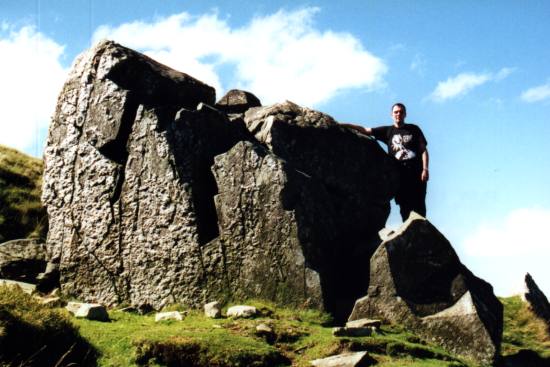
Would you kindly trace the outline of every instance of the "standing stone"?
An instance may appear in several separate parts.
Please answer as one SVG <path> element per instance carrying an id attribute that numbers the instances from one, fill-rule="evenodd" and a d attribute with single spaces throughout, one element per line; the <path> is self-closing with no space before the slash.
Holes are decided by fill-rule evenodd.
<path id="1" fill-rule="evenodd" d="M 522 297 L 529 305 L 534 314 L 540 318 L 545 321 L 548 330 L 550 333 L 550 304 L 546 296 L 540 289 L 532 277 L 528 272 L 525 276 L 525 290 L 522 295 Z"/>
<path id="2" fill-rule="evenodd" d="M 125 301 L 134 304 L 149 304 L 158 307 L 176 300 L 200 302 L 202 292 L 198 284 L 201 271 L 200 248 L 200 221 L 194 207 L 193 176 L 195 168 L 191 156 L 174 157 L 174 144 L 184 139 L 193 140 L 193 126 L 212 115 L 194 110 L 199 102 L 214 103 L 214 90 L 189 76 L 171 69 L 140 54 L 109 41 L 104 41 L 77 59 L 61 94 L 50 128 L 45 155 L 45 169 L 42 198 L 49 212 L 50 228 L 47 241 L 50 261 L 59 264 L 63 292 L 91 300 L 98 300 L 110 304 Z M 189 117 L 175 122 L 176 112 L 183 109 L 180 115 Z M 180 127 L 181 137 L 174 136 L 170 131 Z M 186 145 L 183 149 L 201 151 L 195 146 Z M 212 124 L 224 122 L 223 117 L 219 117 Z"/>
<path id="3" fill-rule="evenodd" d="M 461 262 L 450 244 L 428 221 L 414 213 L 410 217 L 399 230 L 380 245 L 371 259 L 370 269 L 371 273 L 368 295 L 357 301 L 349 320 L 355 320 L 367 317 L 377 318 L 404 325 L 428 340 L 442 346 L 450 352 L 484 364 L 492 364 L 499 353 L 503 326 L 503 308 L 489 284 L 473 275 Z"/>

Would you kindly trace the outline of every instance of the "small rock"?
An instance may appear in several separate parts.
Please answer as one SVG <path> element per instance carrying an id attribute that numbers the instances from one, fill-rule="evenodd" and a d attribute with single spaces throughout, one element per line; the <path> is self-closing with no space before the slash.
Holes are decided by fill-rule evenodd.
<path id="1" fill-rule="evenodd" d="M 238 306 L 233 306 L 228 309 L 227 311 L 227 315 L 228 317 L 232 317 L 249 318 L 254 316 L 258 313 L 256 307 L 243 305 L 236 305 Z"/>
<path id="2" fill-rule="evenodd" d="M 256 326 L 256 331 L 259 332 L 265 332 L 272 333 L 273 331 L 273 329 L 268 325 L 264 323 L 262 323 Z"/>
<path id="3" fill-rule="evenodd" d="M 157 313 L 155 316 L 155 322 L 165 321 L 169 320 L 182 321 L 183 319 L 182 313 L 178 311 L 171 311 L 169 312 L 165 312 Z"/>
<path id="4" fill-rule="evenodd" d="M 353 320 L 354 321 L 349 321 L 346 323 L 346 327 L 372 327 L 376 329 L 379 329 L 381 325 L 381 320 L 364 318 L 363 319 Z"/>
<path id="5" fill-rule="evenodd" d="M 89 320 L 102 321 L 110 321 L 106 307 L 100 304 L 88 303 L 73 302 L 69 302 L 65 308 L 72 314 L 77 318 L 85 318 Z"/>
<path id="6" fill-rule="evenodd" d="M 342 336 L 355 337 L 369 336 L 373 333 L 373 328 L 371 327 L 335 327 L 332 331 L 333 336 L 337 336 L 342 337 Z"/>
<path id="7" fill-rule="evenodd" d="M 264 323 L 260 323 L 262 324 L 257 325 L 255 334 L 260 337 L 264 338 L 265 340 L 268 344 L 272 344 L 275 342 L 276 338 L 276 334 L 275 334 L 273 329 L 268 325 Z"/>
<path id="8" fill-rule="evenodd" d="M 217 318 L 221 317 L 221 308 L 219 302 L 215 301 L 211 302 L 204 305 L 204 309 L 205 315 L 206 316 L 210 318 Z"/>
<path id="9" fill-rule="evenodd" d="M 359 367 L 372 365 L 374 363 L 373 359 L 369 357 L 367 351 L 362 352 L 346 353 L 312 361 L 310 361 L 310 364 L 317 367 Z"/>

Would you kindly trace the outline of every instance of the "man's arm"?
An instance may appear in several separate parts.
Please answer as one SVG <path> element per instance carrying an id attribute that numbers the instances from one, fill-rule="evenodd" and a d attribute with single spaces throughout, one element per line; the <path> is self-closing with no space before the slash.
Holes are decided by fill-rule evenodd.
<path id="1" fill-rule="evenodd" d="M 426 183 L 429 179 L 429 154 L 427 149 L 425 145 L 423 147 L 423 151 L 421 156 L 422 160 L 422 165 L 423 169 L 421 175 L 421 180 Z"/>
<path id="2" fill-rule="evenodd" d="M 368 136 L 372 135 L 372 128 L 366 128 L 358 125 L 347 123 L 342 123 L 339 125 L 350 128 L 359 132 L 363 134 L 370 135 Z"/>

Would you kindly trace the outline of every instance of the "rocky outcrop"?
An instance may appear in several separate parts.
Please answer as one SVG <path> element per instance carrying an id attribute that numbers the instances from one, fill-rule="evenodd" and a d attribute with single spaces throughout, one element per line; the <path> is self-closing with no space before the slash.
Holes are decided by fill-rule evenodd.
<path id="1" fill-rule="evenodd" d="M 524 280 L 525 290 L 522 295 L 523 300 L 524 300 L 528 303 L 530 308 L 533 312 L 536 315 L 540 318 L 546 322 L 548 332 L 550 333 L 550 304 L 546 296 L 540 289 L 532 277 L 529 273 L 527 273 Z"/>
<path id="2" fill-rule="evenodd" d="M 499 353 L 503 323 L 503 307 L 494 295 L 491 285 L 473 275 L 460 261 L 449 242 L 427 220 L 413 213 L 398 231 L 387 238 L 380 246 L 371 258 L 370 267 L 371 274 L 368 294 L 356 302 L 349 320 L 354 320 L 366 317 L 380 318 L 395 323 L 403 324 L 425 338 L 442 346 L 451 352 L 484 364 L 492 364 Z"/>
<path id="3" fill-rule="evenodd" d="M 50 263 L 58 264 L 63 292 L 89 302 L 113 303 L 126 302 L 136 306 L 150 305 L 158 309 L 171 301 L 197 307 L 212 299 L 261 297 L 288 304 L 307 304 L 348 315 L 355 299 L 366 292 L 369 273 L 365 264 L 377 245 L 377 232 L 387 219 L 396 179 L 393 163 L 375 141 L 341 127 L 329 116 L 288 102 L 264 107 L 247 93 L 230 92 L 240 98 L 224 97 L 214 108 L 214 90 L 189 76 L 170 69 L 140 54 L 109 41 L 104 41 L 78 58 L 61 93 L 49 132 L 46 150 L 43 199 L 49 213 L 50 227 L 47 243 Z"/>
<path id="4" fill-rule="evenodd" d="M 37 276 L 45 270 L 46 266 L 46 246 L 37 239 L 21 239 L 10 241 L 0 244 L 0 278 L 8 279 L 18 281 L 35 284 L 37 283 Z"/>

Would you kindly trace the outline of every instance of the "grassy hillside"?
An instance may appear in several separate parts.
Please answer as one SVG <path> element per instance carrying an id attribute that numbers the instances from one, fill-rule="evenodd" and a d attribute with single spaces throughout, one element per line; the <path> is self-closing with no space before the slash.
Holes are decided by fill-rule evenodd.
<path id="1" fill-rule="evenodd" d="M 47 218 L 45 210 L 41 204 L 40 200 L 43 165 L 41 160 L 26 155 L 16 150 L 0 145 L 0 242 L 18 238 L 37 237 L 45 237 L 47 230 Z"/>
<path id="2" fill-rule="evenodd" d="M 396 366 L 454 366 L 475 367 L 473 363 L 460 359 L 425 341 L 398 326 L 383 326 L 379 332 L 367 337 L 336 337 L 332 335 L 329 316 L 313 310 L 281 308 L 269 303 L 255 301 L 247 302 L 260 309 L 260 316 L 253 319 L 211 319 L 194 310 L 186 310 L 184 321 L 155 323 L 153 314 L 143 316 L 121 310 L 110 310 L 111 322 L 107 323 L 70 318 L 65 309 L 49 309 L 40 305 L 29 296 L 14 288 L 0 287 L 0 366 L 19 366 L 23 360 L 25 366 L 44 366 L 44 360 L 56 361 L 51 366 L 68 366 L 69 361 L 79 361 L 80 365 L 115 366 L 227 366 L 309 366 L 311 360 L 349 351 L 368 351 L 372 365 L 384 367 Z M 502 367 L 550 365 L 550 336 L 518 297 L 502 299 L 505 309 L 505 319 Z M 271 332 L 258 332 L 256 328 L 261 324 L 269 325 Z"/>

